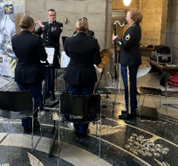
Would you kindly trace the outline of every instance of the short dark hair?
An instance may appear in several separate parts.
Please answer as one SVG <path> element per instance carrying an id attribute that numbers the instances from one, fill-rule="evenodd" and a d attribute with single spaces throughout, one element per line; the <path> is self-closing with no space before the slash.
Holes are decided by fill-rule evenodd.
<path id="1" fill-rule="evenodd" d="M 56 14 L 56 11 L 55 10 L 51 8 L 51 9 L 48 10 L 48 12 L 51 11 L 51 12 L 55 12 Z"/>

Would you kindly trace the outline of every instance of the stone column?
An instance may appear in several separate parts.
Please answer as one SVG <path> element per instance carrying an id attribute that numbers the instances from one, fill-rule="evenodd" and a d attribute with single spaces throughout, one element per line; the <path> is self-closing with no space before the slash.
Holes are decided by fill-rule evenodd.
<path id="1" fill-rule="evenodd" d="M 139 0 L 139 9 L 142 11 L 143 6 L 142 5 L 144 0 Z"/>
<path id="2" fill-rule="evenodd" d="M 139 9 L 142 13 L 143 15 L 143 1 L 145 0 L 139 0 Z M 142 27 L 142 23 L 140 23 L 140 27 Z"/>

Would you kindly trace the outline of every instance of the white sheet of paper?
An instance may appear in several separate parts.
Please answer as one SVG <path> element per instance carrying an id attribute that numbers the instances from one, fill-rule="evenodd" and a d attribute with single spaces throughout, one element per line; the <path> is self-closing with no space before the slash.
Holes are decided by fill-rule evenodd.
<path id="1" fill-rule="evenodd" d="M 137 73 L 137 78 L 141 77 L 145 75 L 151 70 L 151 66 L 148 66 L 144 67 L 140 66 Z"/>
<path id="2" fill-rule="evenodd" d="M 50 63 L 48 64 L 53 64 L 54 48 L 50 47 L 45 47 L 46 52 L 48 56 L 47 59 L 47 61 Z"/>
<path id="3" fill-rule="evenodd" d="M 70 58 L 66 55 L 65 51 L 62 51 L 61 56 L 61 68 L 66 68 L 68 65 L 70 61 Z"/>

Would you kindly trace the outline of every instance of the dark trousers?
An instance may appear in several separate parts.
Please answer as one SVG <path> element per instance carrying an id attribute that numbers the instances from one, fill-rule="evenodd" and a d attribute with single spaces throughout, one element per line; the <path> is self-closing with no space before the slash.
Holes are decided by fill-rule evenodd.
<path id="1" fill-rule="evenodd" d="M 95 85 L 87 86 L 79 86 L 68 84 L 68 92 L 72 95 L 89 95 L 93 94 L 94 86 Z M 74 122 L 74 128 L 76 133 L 85 134 L 86 134 L 88 127 L 88 123 L 76 124 Z"/>
<path id="2" fill-rule="evenodd" d="M 137 81 L 137 74 L 139 65 L 131 65 L 133 66 L 129 66 L 130 88 L 130 100 L 131 114 L 135 114 L 136 113 L 135 109 L 137 108 L 137 99 L 136 95 Z M 127 66 L 125 65 L 121 65 L 121 72 L 123 80 L 125 93 L 125 99 L 126 109 L 127 113 L 129 111 L 128 104 L 129 100 L 128 91 L 128 81 Z"/>
<path id="3" fill-rule="evenodd" d="M 41 99 L 41 94 L 42 84 L 41 82 L 37 83 L 18 83 L 17 81 L 17 85 L 18 85 L 20 91 L 29 90 L 31 91 L 32 95 L 34 98 L 34 103 L 35 109 L 39 106 Z M 30 129 L 32 128 L 32 119 L 30 118 L 23 118 L 22 121 L 22 126 Z M 35 117 L 33 118 L 37 118 L 37 116 L 38 112 L 36 112 L 34 116 Z M 36 124 L 36 119 L 35 120 L 34 125 Z"/>
<path id="4" fill-rule="evenodd" d="M 59 60 L 60 56 L 59 51 L 59 47 L 56 47 L 55 49 L 55 53 L 53 54 L 55 54 L 53 58 L 53 62 L 52 66 L 50 66 L 45 70 L 47 70 L 46 75 L 46 90 L 47 92 L 51 91 L 49 92 L 54 93 L 55 87 L 55 69 L 59 69 L 60 67 Z"/>
<path id="5" fill-rule="evenodd" d="M 50 92 L 54 93 L 54 87 L 55 73 L 55 69 L 52 67 L 48 67 L 47 71 L 48 69 L 47 73 L 46 80 L 46 91 L 50 91 Z"/>

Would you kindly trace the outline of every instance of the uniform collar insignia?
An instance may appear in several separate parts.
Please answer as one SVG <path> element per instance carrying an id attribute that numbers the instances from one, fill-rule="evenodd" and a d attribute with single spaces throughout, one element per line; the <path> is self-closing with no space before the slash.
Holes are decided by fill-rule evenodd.
<path id="1" fill-rule="evenodd" d="M 130 27 L 135 27 L 136 23 L 135 25 L 135 22 L 131 24 Z"/>

